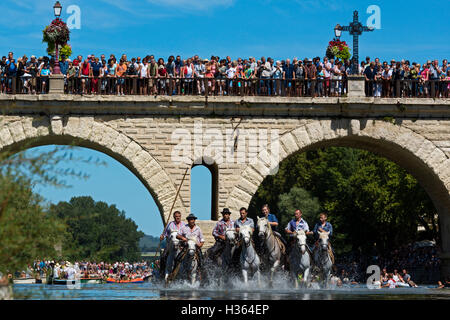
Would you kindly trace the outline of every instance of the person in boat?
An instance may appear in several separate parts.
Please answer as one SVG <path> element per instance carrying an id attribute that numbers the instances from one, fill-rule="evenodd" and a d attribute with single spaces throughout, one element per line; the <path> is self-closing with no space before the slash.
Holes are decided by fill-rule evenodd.
<path id="1" fill-rule="evenodd" d="M 196 243 L 197 249 L 199 267 L 201 268 L 203 260 L 202 252 L 201 249 L 203 245 L 205 240 L 204 240 L 202 232 L 199 226 L 196 225 L 195 222 L 197 218 L 193 213 L 189 214 L 187 218 L 188 224 L 187 224 L 181 228 L 180 232 L 178 233 L 177 238 L 184 242 L 185 243 L 187 243 L 189 237 L 194 236 L 197 240 L 197 245 Z"/>
<path id="2" fill-rule="evenodd" d="M 241 226 L 247 225 L 251 226 L 253 233 L 255 227 L 253 219 L 247 216 L 248 213 L 246 208 L 242 207 L 239 212 L 240 212 L 240 218 L 238 219 L 234 222 L 234 226 L 236 230 L 236 231 L 239 235 L 239 230 Z"/>
<path id="3" fill-rule="evenodd" d="M 160 236 L 160 242 L 164 239 L 168 240 L 170 237 L 172 230 L 177 230 L 179 234 L 181 230 L 181 228 L 185 225 L 181 220 L 181 215 L 180 211 L 175 211 L 173 214 L 173 218 L 174 220 L 169 223 L 166 227 L 163 232 Z M 160 269 L 164 271 L 167 258 L 167 254 L 168 254 L 167 250 L 164 250 L 162 254 L 160 259 L 161 259 L 160 264 L 162 269 Z"/>
<path id="4" fill-rule="evenodd" d="M 278 231 L 278 227 L 279 223 L 277 218 L 276 218 L 275 214 L 270 213 L 270 209 L 267 203 L 262 206 L 262 217 L 268 218 L 267 219 L 270 225 L 275 236 L 279 238 L 283 243 L 286 247 L 287 244 L 285 240 Z"/>
<path id="5" fill-rule="evenodd" d="M 306 235 L 313 235 L 313 232 L 309 230 L 309 226 L 307 222 L 302 218 L 302 212 L 300 209 L 296 209 L 294 214 L 294 218 L 291 220 L 289 222 L 285 229 L 286 234 L 291 238 L 291 241 L 289 241 L 289 247 L 288 252 L 292 246 L 292 244 L 295 240 L 294 236 L 298 230 L 304 230 Z"/>
<path id="6" fill-rule="evenodd" d="M 223 219 L 217 222 L 215 227 L 212 232 L 213 237 L 214 237 L 216 242 L 211 248 L 207 250 L 207 257 L 212 260 L 215 261 L 222 252 L 225 247 L 225 237 L 226 229 L 234 227 L 234 221 L 230 217 L 231 213 L 228 208 L 224 208 L 222 212 Z"/>

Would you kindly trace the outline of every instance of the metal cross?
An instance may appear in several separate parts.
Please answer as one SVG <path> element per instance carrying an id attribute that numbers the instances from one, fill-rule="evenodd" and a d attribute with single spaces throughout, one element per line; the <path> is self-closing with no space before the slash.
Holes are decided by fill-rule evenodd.
<path id="1" fill-rule="evenodd" d="M 343 31 L 349 31 L 350 35 L 353 35 L 353 47 L 352 70 L 351 74 L 358 74 L 359 66 L 358 68 L 359 60 L 359 36 L 364 32 L 372 31 L 375 29 L 372 27 L 363 26 L 359 21 L 358 15 L 358 11 L 353 11 L 353 22 L 348 26 L 342 26 L 341 29 Z"/>

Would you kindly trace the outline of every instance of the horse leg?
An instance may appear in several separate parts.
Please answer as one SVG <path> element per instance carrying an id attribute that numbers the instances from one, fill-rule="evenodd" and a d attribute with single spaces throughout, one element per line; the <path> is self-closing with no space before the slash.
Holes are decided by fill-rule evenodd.
<path id="1" fill-rule="evenodd" d="M 247 285 L 248 279 L 248 273 L 246 269 L 242 269 L 243 279 L 244 277 L 244 283 L 246 283 Z"/>
<path id="2" fill-rule="evenodd" d="M 256 272 L 257 279 L 258 283 L 258 287 L 261 287 L 261 280 L 259 268 L 258 268 Z"/>
<path id="3" fill-rule="evenodd" d="M 306 287 L 307 287 L 309 283 L 309 279 L 310 269 L 311 268 L 307 267 L 304 272 L 304 277 L 303 281 L 304 281 Z"/>
<path id="4" fill-rule="evenodd" d="M 270 281 L 272 282 L 273 278 L 273 276 L 280 263 L 280 260 L 276 260 L 271 269 Z"/>

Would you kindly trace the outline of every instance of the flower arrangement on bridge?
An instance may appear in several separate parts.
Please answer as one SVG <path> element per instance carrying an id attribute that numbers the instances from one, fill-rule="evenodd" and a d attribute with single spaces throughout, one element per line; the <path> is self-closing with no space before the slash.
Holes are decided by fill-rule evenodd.
<path id="1" fill-rule="evenodd" d="M 341 60 L 349 60 L 351 56 L 349 47 L 346 43 L 345 41 L 341 41 L 337 39 L 332 40 L 334 41 L 330 41 L 326 51 L 326 56 L 330 59 L 335 58 L 335 57 L 340 59 Z"/>
<path id="2" fill-rule="evenodd" d="M 45 27 L 43 31 L 43 39 L 42 41 L 48 43 L 47 53 L 52 54 L 55 50 L 55 45 L 56 43 L 64 47 L 70 39 L 70 31 L 66 23 L 59 19 L 54 19 L 50 25 Z M 71 52 L 71 47 L 70 50 Z"/>

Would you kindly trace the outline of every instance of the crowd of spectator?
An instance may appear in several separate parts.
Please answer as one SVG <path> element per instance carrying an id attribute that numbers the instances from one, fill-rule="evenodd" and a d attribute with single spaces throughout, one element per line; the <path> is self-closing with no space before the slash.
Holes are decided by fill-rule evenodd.
<path id="1" fill-rule="evenodd" d="M 369 256 L 361 255 L 357 255 L 352 253 L 338 256 L 333 273 L 343 281 L 348 283 L 355 282 L 364 282 L 368 276 L 366 273 L 368 265 L 378 265 L 387 275 L 391 272 L 394 276 L 396 270 L 409 270 L 411 276 L 416 282 L 425 283 L 434 283 L 439 276 L 440 261 L 436 246 L 422 246 L 412 243 L 394 249 L 383 254 L 376 252 Z"/>
<path id="2" fill-rule="evenodd" d="M 72 263 L 68 261 L 63 261 L 37 260 L 31 265 L 29 265 L 27 269 L 17 273 L 13 276 L 16 278 L 34 278 L 45 279 L 48 275 L 52 275 L 56 279 L 66 279 L 73 280 L 77 274 L 82 278 L 99 278 L 104 279 L 111 278 L 125 280 L 140 278 L 147 278 L 152 276 L 154 269 L 158 267 L 153 263 L 149 263 L 146 261 L 130 263 L 128 262 L 117 262 L 113 263 L 99 262 L 93 262 L 81 261 Z"/>
<path id="3" fill-rule="evenodd" d="M 59 64 L 61 72 L 65 78 L 65 92 L 69 94 L 111 94 L 122 95 L 129 94 L 152 95 L 257 95 L 284 96 L 340 96 L 347 93 L 347 77 L 352 73 L 351 62 L 318 57 L 301 59 L 296 58 L 276 61 L 270 57 L 257 59 L 253 57 L 232 60 L 230 56 L 223 58 L 212 56 L 208 59 L 201 58 L 197 55 L 183 59 L 179 56 L 171 56 L 166 60 L 151 55 L 129 58 L 124 53 L 119 59 L 112 53 L 108 58 L 103 54 L 98 57 L 92 54 L 84 58 L 79 54 L 73 61 L 62 56 Z M 424 97 L 434 95 L 434 97 L 448 97 L 450 82 L 450 70 L 445 59 L 440 67 L 437 60 L 423 64 L 401 60 L 381 63 L 377 57 L 373 62 L 368 56 L 361 64 L 358 73 L 366 77 L 366 95 L 378 97 L 407 96 Z M 1 93 L 25 93 L 32 94 L 48 92 L 49 76 L 53 74 L 55 66 L 53 58 L 45 57 L 25 56 L 15 59 L 12 51 L 0 61 Z"/>

